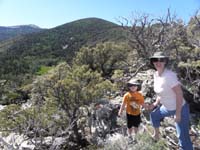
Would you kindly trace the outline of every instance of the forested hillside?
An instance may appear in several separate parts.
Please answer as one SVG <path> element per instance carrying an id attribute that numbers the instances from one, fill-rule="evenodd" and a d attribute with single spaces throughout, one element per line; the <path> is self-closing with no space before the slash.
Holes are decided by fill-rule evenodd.
<path id="1" fill-rule="evenodd" d="M 118 105 L 109 105 L 108 110 L 102 106 L 119 97 L 121 97 L 125 90 L 125 84 L 131 77 L 136 77 L 145 85 L 148 91 L 144 93 L 146 100 L 153 100 L 154 98 L 149 72 L 153 72 L 152 67 L 149 61 L 149 57 L 156 51 L 164 51 L 171 57 L 169 65 L 172 69 L 176 70 L 181 81 L 190 93 L 191 99 L 190 105 L 195 115 L 199 115 L 200 97 L 199 80 L 200 74 L 199 70 L 200 66 L 200 47 L 199 43 L 200 39 L 199 16 L 192 17 L 188 25 L 184 25 L 180 19 L 172 19 L 169 13 L 166 18 L 160 19 L 156 18 L 152 19 L 147 16 L 141 16 L 132 20 L 122 19 L 119 25 L 97 18 L 91 18 L 83 19 L 61 25 L 55 28 L 45 30 L 38 33 L 33 33 L 9 40 L 0 43 L 0 102 L 2 106 L 0 113 L 0 131 L 5 134 L 0 139 L 4 143 L 4 147 L 19 149 L 23 142 L 31 143 L 32 149 L 55 149 L 59 150 L 70 149 L 116 149 L 106 142 L 107 137 L 117 132 L 119 125 L 117 121 L 116 111 L 118 111 Z M 136 146 L 142 145 L 154 149 L 162 148 L 167 150 L 175 148 L 163 140 L 155 145 L 155 142 L 149 143 L 147 138 L 146 142 Z M 22 142 L 16 143 L 10 143 L 6 141 L 7 134 L 13 137 L 20 136 Z M 198 120 L 194 120 L 193 124 L 197 130 L 200 130 Z M 101 117 L 97 114 L 100 114 L 99 107 L 105 116 Z"/>
<path id="2" fill-rule="evenodd" d="M 10 76 L 14 77 L 20 75 L 27 74 L 35 74 L 39 69 L 42 65 L 47 66 L 52 66 L 56 64 L 61 61 L 65 61 L 70 62 L 74 56 L 75 52 L 79 50 L 83 45 L 91 46 L 101 42 L 110 41 L 119 41 L 125 39 L 124 31 L 120 29 L 118 25 L 108 22 L 104 20 L 93 18 L 89 18 L 65 24 L 52 29 L 49 29 L 39 33 L 34 33 L 30 35 L 24 36 L 18 39 L 14 39 L 12 42 L 8 41 L 5 42 L 0 45 L 1 53 L 0 64 L 4 64 L 0 70 L 1 78 L 9 78 Z"/>

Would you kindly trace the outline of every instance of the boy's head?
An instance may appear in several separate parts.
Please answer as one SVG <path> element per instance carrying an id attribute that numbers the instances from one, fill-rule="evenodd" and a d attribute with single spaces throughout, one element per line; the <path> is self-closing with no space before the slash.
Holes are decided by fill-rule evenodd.
<path id="1" fill-rule="evenodd" d="M 127 86 L 129 90 L 133 87 L 137 87 L 136 91 L 140 91 L 141 89 L 141 85 L 138 80 L 134 79 L 132 79 L 127 82 Z"/>

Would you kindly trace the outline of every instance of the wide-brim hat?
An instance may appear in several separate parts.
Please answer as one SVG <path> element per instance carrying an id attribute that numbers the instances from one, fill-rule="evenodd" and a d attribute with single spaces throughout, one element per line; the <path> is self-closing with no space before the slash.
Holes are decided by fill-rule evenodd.
<path id="1" fill-rule="evenodd" d="M 163 52 L 161 51 L 157 51 L 159 52 L 155 52 L 153 55 L 153 56 L 150 57 L 150 62 L 151 66 L 155 69 L 153 62 L 154 62 L 154 59 L 159 58 L 157 59 L 161 58 L 165 59 L 165 66 L 167 66 L 169 61 L 169 56 L 167 55 Z"/>
<path id="2" fill-rule="evenodd" d="M 139 81 L 136 79 L 130 79 L 127 83 L 127 84 L 136 85 L 140 85 Z"/>
<path id="3" fill-rule="evenodd" d="M 157 53 L 156 51 L 153 55 L 153 56 L 150 57 L 150 59 L 155 58 L 169 58 L 169 56 L 167 56 L 164 52 L 158 51 Z"/>

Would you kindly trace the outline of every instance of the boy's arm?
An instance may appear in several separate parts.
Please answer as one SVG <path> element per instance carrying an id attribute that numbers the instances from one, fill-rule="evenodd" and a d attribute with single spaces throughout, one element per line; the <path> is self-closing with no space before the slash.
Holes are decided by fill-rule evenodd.
<path id="1" fill-rule="evenodd" d="M 125 107 L 125 99 L 123 99 L 122 105 L 121 105 L 119 110 L 118 115 L 121 116 L 123 111 Z"/>
<path id="2" fill-rule="evenodd" d="M 140 104 L 143 108 L 147 109 L 148 106 L 145 102 L 144 104 L 144 99 L 143 95 L 141 95 L 140 100 Z"/>

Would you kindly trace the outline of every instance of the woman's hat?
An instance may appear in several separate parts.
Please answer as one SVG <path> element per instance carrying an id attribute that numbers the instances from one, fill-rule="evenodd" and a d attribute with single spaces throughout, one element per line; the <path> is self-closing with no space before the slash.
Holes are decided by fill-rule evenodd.
<path id="1" fill-rule="evenodd" d="M 150 59 L 155 58 L 169 58 L 169 56 L 167 56 L 164 52 L 158 51 L 157 53 L 156 51 L 153 55 L 153 56 L 150 57 Z"/>
<path id="2" fill-rule="evenodd" d="M 153 55 L 153 56 L 150 57 L 150 63 L 152 67 L 154 67 L 153 62 L 158 62 L 156 61 L 165 62 L 165 66 L 167 66 L 169 61 L 169 56 L 167 56 L 164 52 L 158 51 L 159 52 L 155 52 Z"/>

